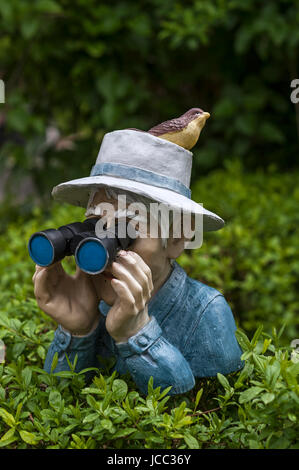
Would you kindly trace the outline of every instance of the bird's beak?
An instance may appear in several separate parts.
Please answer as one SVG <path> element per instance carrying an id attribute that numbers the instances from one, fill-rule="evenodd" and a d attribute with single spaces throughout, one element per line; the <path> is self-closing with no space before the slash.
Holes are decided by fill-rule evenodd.
<path id="1" fill-rule="evenodd" d="M 210 113 L 206 112 L 203 112 L 201 116 L 204 120 L 204 122 L 210 117 Z"/>
<path id="2" fill-rule="evenodd" d="M 210 116 L 211 115 L 207 112 L 204 112 L 198 116 L 197 121 L 198 126 L 199 124 L 200 130 L 204 127 L 206 121 Z"/>

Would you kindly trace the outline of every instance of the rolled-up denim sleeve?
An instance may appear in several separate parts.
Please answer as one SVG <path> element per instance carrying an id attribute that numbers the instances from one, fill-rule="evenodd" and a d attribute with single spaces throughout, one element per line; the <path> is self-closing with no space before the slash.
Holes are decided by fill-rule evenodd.
<path id="1" fill-rule="evenodd" d="M 99 344 L 99 338 L 102 334 L 103 330 L 103 325 L 104 319 L 100 316 L 98 325 L 90 334 L 80 337 L 73 336 L 59 325 L 55 332 L 53 341 L 51 343 L 47 353 L 43 369 L 50 373 L 53 360 L 55 353 L 58 352 L 58 361 L 56 367 L 52 372 L 68 371 L 70 368 L 67 360 L 66 355 L 71 363 L 74 363 L 75 358 L 77 355 L 77 361 L 75 371 L 79 372 L 84 369 L 91 367 L 98 367 L 97 354 L 101 353 L 98 348 Z M 91 376 L 91 374 L 87 374 L 87 378 Z"/>
<path id="2" fill-rule="evenodd" d="M 154 387 L 161 387 L 162 390 L 170 386 L 172 387 L 169 393 L 171 395 L 188 392 L 195 384 L 195 380 L 191 369 L 188 363 L 180 351 L 166 340 L 163 336 L 163 331 L 154 317 L 151 317 L 149 323 L 142 328 L 137 334 L 129 338 L 128 342 L 116 344 L 119 354 L 125 362 L 128 370 L 139 389 L 144 393 L 147 393 L 148 381 L 152 375 Z"/>

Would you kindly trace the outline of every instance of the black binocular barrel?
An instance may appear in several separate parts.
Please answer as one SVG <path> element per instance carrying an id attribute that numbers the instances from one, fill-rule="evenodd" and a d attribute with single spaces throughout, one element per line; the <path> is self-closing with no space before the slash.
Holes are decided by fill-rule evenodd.
<path id="1" fill-rule="evenodd" d="M 100 231 L 96 237 L 83 234 L 79 234 L 76 238 L 81 238 L 76 248 L 75 255 L 76 264 L 85 272 L 91 274 L 98 274 L 104 271 L 108 265 L 114 261 L 117 253 L 120 249 L 127 249 L 134 239 L 127 234 L 127 225 L 125 221 L 120 221 L 116 227 Z M 123 231 L 121 226 L 124 222 L 126 225 Z M 125 233 L 126 237 L 120 237 L 120 233 Z"/>
<path id="2" fill-rule="evenodd" d="M 48 266 L 58 261 L 62 260 L 65 256 L 74 255 L 76 263 L 82 271 L 91 274 L 98 274 L 105 270 L 106 266 L 112 263 L 119 249 L 127 249 L 136 236 L 129 236 L 127 233 L 127 224 L 126 220 L 119 220 L 115 227 L 103 230 L 96 234 L 96 228 L 97 218 L 91 218 L 82 222 L 77 222 L 60 227 L 57 229 L 50 229 L 35 233 L 31 237 L 28 244 L 29 253 L 34 262 L 41 266 Z"/>
<path id="3" fill-rule="evenodd" d="M 36 264 L 45 267 L 63 259 L 64 257 L 72 254 L 71 243 L 74 236 L 81 232 L 90 230 L 94 233 L 95 226 L 98 219 L 93 217 L 92 219 L 88 219 L 83 222 L 76 222 L 60 227 L 57 229 L 49 229 L 35 233 L 30 237 L 28 245 L 29 254 Z"/>

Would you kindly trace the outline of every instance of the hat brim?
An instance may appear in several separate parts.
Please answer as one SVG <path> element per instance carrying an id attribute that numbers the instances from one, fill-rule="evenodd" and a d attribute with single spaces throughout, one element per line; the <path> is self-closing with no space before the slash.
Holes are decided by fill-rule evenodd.
<path id="1" fill-rule="evenodd" d="M 215 231 L 221 229 L 224 225 L 224 220 L 216 214 L 206 209 L 200 204 L 180 194 L 170 190 L 126 179 L 110 176 L 100 175 L 82 178 L 62 183 L 53 188 L 52 195 L 55 200 L 86 208 L 88 203 L 90 194 L 93 189 L 106 186 L 132 192 L 163 204 L 174 210 L 177 209 L 181 210 L 185 213 L 202 214 L 203 218 L 203 231 Z"/>

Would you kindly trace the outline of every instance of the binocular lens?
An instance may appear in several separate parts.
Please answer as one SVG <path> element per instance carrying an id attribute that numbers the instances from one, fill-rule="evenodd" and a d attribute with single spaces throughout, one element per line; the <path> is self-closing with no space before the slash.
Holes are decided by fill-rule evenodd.
<path id="1" fill-rule="evenodd" d="M 103 245 L 101 241 L 94 238 L 85 239 L 80 242 L 76 250 L 75 257 L 76 263 L 82 271 L 92 274 L 96 274 L 102 272 L 105 268 L 107 264 L 108 260 L 108 253 L 106 249 Z"/>
<path id="2" fill-rule="evenodd" d="M 29 242 L 29 251 L 30 255 L 34 262 L 40 266 L 47 266 L 51 264 L 53 260 L 54 256 L 54 249 L 52 243 L 42 234 L 37 234 L 32 236 Z"/>
<path id="3" fill-rule="evenodd" d="M 49 229 L 34 233 L 29 240 L 28 245 L 29 254 L 34 262 L 40 266 L 45 267 L 62 260 L 66 256 L 75 255 L 75 260 L 78 267 L 83 271 L 90 274 L 97 274 L 103 272 L 108 264 L 112 262 L 115 258 L 119 249 L 127 249 L 133 239 L 127 235 L 123 237 L 119 235 L 122 233 L 122 224 L 128 225 L 126 220 L 119 220 L 117 226 L 103 230 L 96 234 L 95 229 L 98 219 L 97 217 L 80 222 L 76 222 L 54 229 Z"/>

